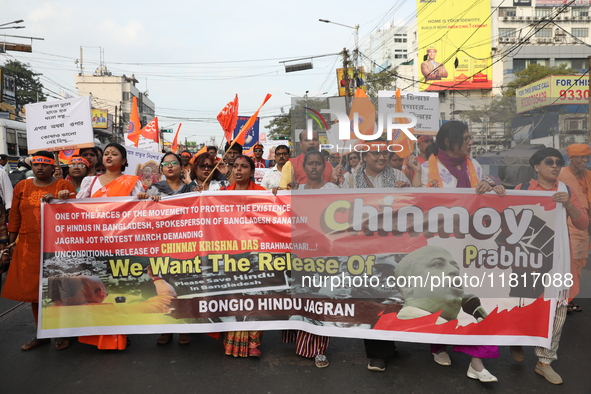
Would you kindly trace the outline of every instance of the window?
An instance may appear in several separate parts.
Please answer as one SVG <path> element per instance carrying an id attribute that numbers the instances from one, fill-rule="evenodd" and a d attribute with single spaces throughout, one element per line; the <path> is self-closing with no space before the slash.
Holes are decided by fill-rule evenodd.
<path id="1" fill-rule="evenodd" d="M 23 134 L 19 133 L 18 136 L 18 144 L 19 154 L 20 156 L 24 156 L 28 155 L 27 141 L 26 134 Z"/>
<path id="2" fill-rule="evenodd" d="M 585 17 L 589 16 L 589 7 L 573 7 L 572 9 L 572 13 L 573 17 L 579 16 L 583 16 Z"/>
<path id="3" fill-rule="evenodd" d="M 499 9 L 499 16 L 504 17 L 512 17 L 516 16 L 516 8 L 514 7 L 503 7 Z"/>
<path id="4" fill-rule="evenodd" d="M 395 59 L 406 59 L 406 55 L 404 54 L 395 54 Z"/>
<path id="5" fill-rule="evenodd" d="M 512 38 L 516 37 L 516 29 L 514 28 L 499 28 L 499 37 L 510 37 Z"/>
<path id="6" fill-rule="evenodd" d="M 513 59 L 513 72 L 516 73 L 526 68 L 531 64 L 539 64 L 539 65 L 547 67 L 549 63 L 549 59 Z"/>
<path id="7" fill-rule="evenodd" d="M 535 37 L 543 37 L 548 38 L 552 37 L 552 28 L 542 28 L 535 33 Z"/>
<path id="8" fill-rule="evenodd" d="M 582 37 L 580 38 L 588 37 L 588 28 L 572 28 L 572 35 L 575 37 Z"/>
<path id="9" fill-rule="evenodd" d="M 16 137 L 16 133 L 14 129 L 10 129 L 8 128 L 6 129 L 6 133 L 7 151 L 8 155 L 20 155 L 17 151 Z"/>
<path id="10" fill-rule="evenodd" d="M 538 17 L 542 18 L 544 17 L 548 17 L 550 16 L 552 12 L 552 8 L 535 8 L 535 16 Z"/>

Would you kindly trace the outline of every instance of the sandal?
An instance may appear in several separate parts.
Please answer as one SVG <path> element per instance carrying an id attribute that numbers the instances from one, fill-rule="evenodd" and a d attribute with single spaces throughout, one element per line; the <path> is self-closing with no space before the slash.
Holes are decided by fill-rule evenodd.
<path id="1" fill-rule="evenodd" d="M 63 350 L 69 347 L 70 345 L 69 340 L 65 338 L 57 338 L 55 341 L 55 348 L 58 350 Z"/>
<path id="2" fill-rule="evenodd" d="M 179 334 L 179 338 L 178 343 L 180 345 L 186 345 L 190 344 L 191 340 L 190 339 L 189 334 Z"/>
<path id="3" fill-rule="evenodd" d="M 572 302 L 567 305 L 567 312 L 582 312 L 582 308 L 578 305 L 577 305 Z"/>
<path id="4" fill-rule="evenodd" d="M 172 334 L 161 334 L 159 338 L 157 340 L 157 345 L 164 345 L 169 343 L 172 337 Z"/>
<path id="5" fill-rule="evenodd" d="M 324 355 L 319 355 L 315 356 L 315 363 L 316 367 L 320 368 L 324 368 L 329 366 L 329 363 L 327 357 Z"/>
<path id="6" fill-rule="evenodd" d="M 262 353 L 258 348 L 250 348 L 249 351 L 248 356 L 251 357 L 261 357 Z"/>
<path id="7" fill-rule="evenodd" d="M 42 339 L 34 338 L 32 339 L 21 346 L 21 350 L 26 351 L 34 349 L 43 345 L 49 344 L 50 343 L 50 339 Z"/>

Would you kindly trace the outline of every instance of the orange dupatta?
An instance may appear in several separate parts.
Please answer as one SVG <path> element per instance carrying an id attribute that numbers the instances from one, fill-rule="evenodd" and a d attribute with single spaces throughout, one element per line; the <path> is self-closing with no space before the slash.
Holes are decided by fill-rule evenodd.
<path id="1" fill-rule="evenodd" d="M 122 175 L 117 178 L 106 185 L 102 187 L 98 190 L 92 195 L 93 198 L 102 197 L 116 197 L 129 196 L 137 183 L 140 179 L 139 177 L 131 175 Z M 98 181 L 98 175 L 96 179 Z M 91 188 L 92 191 L 92 185 Z"/>
<path id="2" fill-rule="evenodd" d="M 428 160 L 428 176 L 427 187 L 443 187 L 443 185 L 439 171 L 438 165 L 438 161 L 437 156 L 431 155 Z M 471 161 L 469 157 L 466 157 L 466 161 L 471 188 L 476 188 L 479 182 L 477 176 L 475 168 Z"/>
<path id="3" fill-rule="evenodd" d="M 263 187 L 258 185 L 255 183 L 251 181 L 250 180 L 249 186 L 247 190 L 268 190 Z M 236 190 L 236 182 L 233 183 L 222 190 Z"/>

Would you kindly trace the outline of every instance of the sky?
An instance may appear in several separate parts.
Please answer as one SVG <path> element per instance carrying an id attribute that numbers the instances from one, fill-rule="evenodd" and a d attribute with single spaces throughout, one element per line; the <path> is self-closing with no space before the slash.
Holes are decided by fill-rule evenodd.
<path id="1" fill-rule="evenodd" d="M 57 96 L 63 92 L 77 97 L 74 79 L 79 70 L 80 47 L 83 47 L 84 73 L 89 75 L 99 66 L 101 47 L 104 54 L 104 64 L 113 75 L 134 75 L 139 82 L 136 86 L 154 102 L 161 127 L 172 128 L 182 121 L 181 138 L 206 144 L 214 136 L 218 145 L 224 136 L 215 116 L 238 93 L 240 102 L 240 116 L 249 116 L 256 110 L 268 92 L 273 95 L 261 112 L 261 132 L 268 132 L 264 127 L 283 108 L 288 111 L 292 96 L 303 97 L 307 90 L 310 97 L 335 95 L 337 91 L 336 68 L 342 66 L 342 57 L 335 55 L 312 59 L 314 69 L 286 74 L 281 61 L 320 55 L 336 54 L 344 48 L 354 48 L 354 29 L 317 21 L 324 18 L 348 26 L 359 25 L 359 45 L 363 53 L 371 32 L 389 23 L 400 24 L 413 19 L 416 0 L 397 0 L 390 2 L 375 0 L 358 1 L 344 0 L 337 2 L 303 0 L 290 2 L 268 0 L 192 2 L 172 0 L 164 1 L 118 1 L 84 2 L 68 0 L 39 1 L 35 0 L 0 0 L 0 24 L 23 19 L 24 29 L 0 30 L 2 34 L 44 38 L 33 42 L 33 53 L 9 52 L 0 55 L 0 63 L 15 59 L 29 64 L 33 70 L 43 74 L 40 78 L 50 95 Z M 30 40 L 6 37 L 7 42 L 30 43 Z"/>

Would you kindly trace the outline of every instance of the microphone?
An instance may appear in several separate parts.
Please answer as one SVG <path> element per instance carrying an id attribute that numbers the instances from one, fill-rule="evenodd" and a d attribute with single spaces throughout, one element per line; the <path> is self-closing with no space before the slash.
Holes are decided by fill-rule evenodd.
<path id="1" fill-rule="evenodd" d="M 481 321 L 489 315 L 484 309 L 481 304 L 480 299 L 475 295 L 471 294 L 467 294 L 462 300 L 462 310 L 466 313 L 473 316 L 479 323 Z"/>

